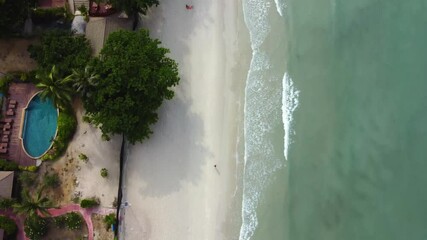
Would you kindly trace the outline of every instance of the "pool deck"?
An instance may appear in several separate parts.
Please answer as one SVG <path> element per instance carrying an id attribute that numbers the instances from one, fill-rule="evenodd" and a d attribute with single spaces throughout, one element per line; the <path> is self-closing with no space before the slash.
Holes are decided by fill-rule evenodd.
<path id="1" fill-rule="evenodd" d="M 6 154 L 0 154 L 0 158 L 10 160 L 15 162 L 23 166 L 28 166 L 35 165 L 36 161 L 28 156 L 24 151 L 22 147 L 21 138 L 20 140 L 19 136 L 22 120 L 22 110 L 27 104 L 31 97 L 37 92 L 37 88 L 33 84 L 27 83 L 12 83 L 9 88 L 7 102 L 12 99 L 17 101 L 17 105 L 15 111 L 15 116 L 4 116 L 7 114 L 3 113 L 4 118 L 13 118 L 13 123 L 9 142 L 8 153 Z"/>

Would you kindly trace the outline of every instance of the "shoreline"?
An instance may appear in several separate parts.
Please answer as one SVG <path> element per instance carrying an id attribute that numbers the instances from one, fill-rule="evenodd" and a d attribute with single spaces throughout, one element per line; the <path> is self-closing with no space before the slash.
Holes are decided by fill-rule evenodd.
<path id="1" fill-rule="evenodd" d="M 171 50 L 170 56 L 178 62 L 181 80 L 180 85 L 176 86 L 174 99 L 165 102 L 159 110 L 159 121 L 153 128 L 154 134 L 145 143 L 129 146 L 124 175 L 125 186 L 123 202 L 130 203 L 123 213 L 122 239 L 175 239 L 179 240 L 196 239 L 238 239 L 241 222 L 241 181 L 242 155 L 238 153 L 241 149 L 243 114 L 244 87 L 251 54 L 249 44 L 248 34 L 243 21 L 242 5 L 240 1 L 234 2 L 207 0 L 196 4 L 191 11 L 185 9 L 185 5 L 171 1 L 165 2 L 153 9 L 143 20 L 144 27 L 150 30 L 151 36 L 162 40 L 162 45 Z"/>

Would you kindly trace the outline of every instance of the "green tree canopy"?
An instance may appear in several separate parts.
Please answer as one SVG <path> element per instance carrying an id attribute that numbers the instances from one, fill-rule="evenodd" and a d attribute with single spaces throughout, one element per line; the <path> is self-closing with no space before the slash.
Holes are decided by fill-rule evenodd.
<path id="1" fill-rule="evenodd" d="M 97 59 L 92 63 L 96 72 L 100 76 L 96 84 L 97 88 L 83 99 L 86 110 L 86 119 L 100 128 L 105 136 L 113 134 L 123 134 L 132 143 L 146 139 L 152 132 L 149 127 L 156 122 L 158 118 L 156 111 L 161 105 L 164 99 L 171 99 L 174 94 L 170 88 L 179 82 L 177 63 L 165 55 L 170 51 L 159 46 L 161 42 L 150 38 L 147 30 L 141 30 L 136 32 L 126 31 L 119 31 L 111 34 Z"/>
<path id="2" fill-rule="evenodd" d="M 50 71 L 53 65 L 56 65 L 60 77 L 68 75 L 72 73 L 72 69 L 84 69 L 91 58 L 91 48 L 87 39 L 83 36 L 74 36 L 70 31 L 54 30 L 43 34 L 39 45 L 32 45 L 27 49 L 30 53 L 30 57 L 37 61 L 39 68 L 45 71 Z"/>
<path id="3" fill-rule="evenodd" d="M 36 75 L 36 77 L 39 81 L 37 87 L 41 89 L 40 97 L 43 99 L 50 98 L 58 108 L 65 109 L 71 104 L 72 98 L 72 90 L 64 79 L 61 79 L 57 76 L 59 75 L 57 69 L 55 65 L 53 65 L 49 73 L 41 72 Z"/>

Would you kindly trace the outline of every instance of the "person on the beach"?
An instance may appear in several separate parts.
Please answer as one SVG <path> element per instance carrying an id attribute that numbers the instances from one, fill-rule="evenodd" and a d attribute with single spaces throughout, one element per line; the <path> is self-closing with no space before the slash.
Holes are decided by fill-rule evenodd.
<path id="1" fill-rule="evenodd" d="M 187 5 L 186 3 L 186 9 L 188 10 L 192 10 L 193 9 L 193 5 Z"/>

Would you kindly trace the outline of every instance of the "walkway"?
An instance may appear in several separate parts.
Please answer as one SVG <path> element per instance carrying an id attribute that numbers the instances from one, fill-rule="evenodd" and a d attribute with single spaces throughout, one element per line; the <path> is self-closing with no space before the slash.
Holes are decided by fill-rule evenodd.
<path id="1" fill-rule="evenodd" d="M 92 221 L 91 215 L 94 214 L 107 215 L 111 213 L 115 213 L 115 209 L 98 207 L 99 208 L 86 209 L 82 208 L 77 204 L 71 204 L 60 208 L 53 208 L 48 210 L 51 215 L 51 217 L 55 217 L 63 215 L 67 213 L 74 212 L 79 212 L 83 217 L 86 223 L 88 230 L 88 240 L 93 240 L 94 236 L 93 222 Z M 30 240 L 25 237 L 24 228 L 24 216 L 18 216 L 10 210 L 6 211 L 0 211 L 0 215 L 4 215 L 12 219 L 16 222 L 18 229 L 17 240 Z"/>
<path id="2" fill-rule="evenodd" d="M 23 109 L 27 104 L 30 98 L 37 92 L 37 88 L 33 84 L 27 83 L 12 83 L 9 88 L 8 96 L 8 100 L 12 99 L 17 101 L 16 111 L 14 116 L 5 118 L 12 118 L 13 122 L 12 127 L 7 154 L 0 154 L 0 159 L 7 159 L 15 162 L 21 165 L 26 166 L 35 165 L 36 161 L 26 155 L 22 148 L 22 142 L 19 138 L 19 136 L 23 114 L 22 113 Z"/>

